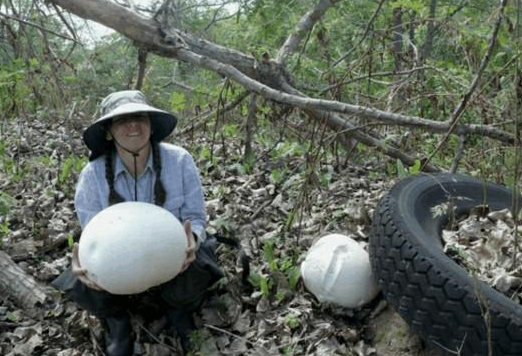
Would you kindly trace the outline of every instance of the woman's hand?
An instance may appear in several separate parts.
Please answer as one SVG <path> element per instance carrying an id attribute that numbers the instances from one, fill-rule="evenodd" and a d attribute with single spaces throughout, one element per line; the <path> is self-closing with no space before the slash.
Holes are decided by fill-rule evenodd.
<path id="1" fill-rule="evenodd" d="M 88 278 L 87 274 L 87 270 L 82 268 L 80 265 L 78 253 L 79 249 L 79 244 L 75 242 L 73 246 L 72 267 L 72 273 L 84 284 L 88 287 L 100 291 L 104 291 L 104 289 L 97 285 L 95 282 Z"/>
<path id="2" fill-rule="evenodd" d="M 184 228 L 187 239 L 186 259 L 185 260 L 182 266 L 180 273 L 184 272 L 189 266 L 196 258 L 196 242 L 193 233 L 192 234 L 191 224 L 190 220 L 186 220 L 184 223 Z"/>

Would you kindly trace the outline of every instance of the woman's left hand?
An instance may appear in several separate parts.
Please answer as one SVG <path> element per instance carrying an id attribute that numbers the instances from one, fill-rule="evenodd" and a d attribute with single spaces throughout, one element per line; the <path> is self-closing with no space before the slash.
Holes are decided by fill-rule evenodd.
<path id="1" fill-rule="evenodd" d="M 180 273 L 184 272 L 196 258 L 196 242 L 191 228 L 191 224 L 190 220 L 186 220 L 184 223 L 184 228 L 187 239 L 186 259 L 185 260 L 182 266 Z"/>

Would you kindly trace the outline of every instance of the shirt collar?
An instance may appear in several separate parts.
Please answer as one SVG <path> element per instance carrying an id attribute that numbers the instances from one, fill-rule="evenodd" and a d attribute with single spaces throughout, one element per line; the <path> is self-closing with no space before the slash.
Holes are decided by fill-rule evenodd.
<path id="1" fill-rule="evenodd" d="M 133 176 L 127 170 L 121 158 L 117 153 L 118 152 L 114 152 L 115 158 L 114 178 L 115 182 L 116 180 L 120 174 L 125 173 L 126 173 L 130 176 Z M 142 174 L 142 175 L 149 169 L 154 172 L 153 166 L 152 151 L 152 146 L 149 152 L 149 153 L 146 164 L 145 169 Z"/>

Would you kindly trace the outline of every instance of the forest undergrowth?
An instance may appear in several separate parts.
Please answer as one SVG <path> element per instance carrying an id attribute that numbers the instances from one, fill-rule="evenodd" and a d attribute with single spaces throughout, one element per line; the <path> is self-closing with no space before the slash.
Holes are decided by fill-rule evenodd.
<path id="1" fill-rule="evenodd" d="M 248 294 L 242 289 L 236 251 L 224 246 L 218 246 L 218 255 L 226 275 L 213 289 L 196 319 L 200 329 L 193 337 L 201 355 L 379 355 L 378 328 L 371 326 L 388 308 L 380 295 L 369 305 L 357 310 L 349 310 L 319 303 L 304 287 L 299 277 L 299 265 L 314 240 L 329 233 L 344 233 L 366 245 L 372 212 L 379 198 L 393 182 L 386 177 L 385 161 L 369 160 L 364 164 L 349 163 L 341 167 L 327 153 L 321 156 L 313 170 L 307 164 L 307 152 L 299 144 L 269 143 L 256 139 L 257 161 L 247 167 L 241 163 L 242 141 L 233 137 L 213 142 L 207 132 L 168 139 L 192 152 L 201 171 L 205 195 L 209 229 L 239 240 L 251 258 L 251 279 L 255 290 Z M 70 264 L 71 244 L 79 238 L 80 230 L 73 207 L 74 185 L 81 167 L 87 162 L 86 151 L 80 137 L 82 121 L 74 119 L 46 123 L 37 120 L 3 121 L 1 136 L 0 206 L 4 214 L 1 222 L 2 248 L 27 273 L 46 286 Z M 43 320 L 32 319 L 7 296 L 0 298 L 0 353 L 4 355 L 101 355 L 102 328 L 98 321 L 54 292 L 57 303 L 46 311 Z M 147 355 L 167 355 L 179 352 L 161 312 L 150 310 L 143 314 L 133 315 L 134 330 L 137 336 L 136 351 Z M 409 335 L 406 344 L 395 342 L 402 355 L 418 355 L 421 344 Z"/>

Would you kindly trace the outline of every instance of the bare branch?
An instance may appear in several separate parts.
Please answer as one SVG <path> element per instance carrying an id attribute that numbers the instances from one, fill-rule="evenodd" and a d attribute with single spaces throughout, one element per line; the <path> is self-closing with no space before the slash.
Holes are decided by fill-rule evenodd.
<path id="1" fill-rule="evenodd" d="M 381 0 L 379 3 L 377 8 L 368 22 L 362 35 L 358 42 L 352 46 L 352 48 L 333 63 L 332 67 L 336 66 L 350 55 L 364 40 L 368 34 L 373 24 L 383 5 L 386 0 Z"/>
<path id="2" fill-rule="evenodd" d="M 489 45 L 485 55 L 482 60 L 481 64 L 469 88 L 458 105 L 455 109 L 449 122 L 450 127 L 444 136 L 440 141 L 437 146 L 425 162 L 429 162 L 442 146 L 453 132 L 457 126 L 457 124 L 466 107 L 468 102 L 476 89 L 484 71 L 489 62 L 495 46 L 497 37 L 501 22 L 504 17 L 504 9 L 507 4 L 507 0 L 502 0 L 498 10 L 498 17 L 489 41 Z"/>
<path id="3" fill-rule="evenodd" d="M 412 117 L 362 106 L 349 104 L 336 101 L 303 97 L 289 94 L 279 90 L 273 89 L 253 79 L 246 76 L 235 68 L 231 66 L 194 53 L 184 49 L 178 49 L 178 58 L 193 63 L 221 74 L 232 79 L 248 89 L 259 94 L 271 100 L 303 109 L 313 109 L 337 112 L 352 115 L 363 118 L 374 119 L 392 125 L 399 125 L 422 128 L 431 132 L 440 133 L 447 132 L 450 126 L 448 122 L 440 122 L 417 117 Z M 512 143 L 514 138 L 512 134 L 503 131 L 489 126 L 470 124 L 459 126 L 459 134 L 482 134 L 501 141 Z"/>
<path id="4" fill-rule="evenodd" d="M 196 130 L 205 125 L 205 124 L 211 117 L 215 116 L 217 111 L 220 110 L 220 113 L 225 113 L 233 109 L 239 105 L 250 93 L 246 91 L 239 95 L 234 101 L 227 104 L 224 107 L 209 111 L 188 119 L 187 122 L 191 122 L 178 130 L 178 134 L 182 135 L 187 134 Z"/>
<path id="5" fill-rule="evenodd" d="M 186 46 L 167 43 L 163 40 L 157 22 L 145 19 L 115 4 L 101 0 L 48 0 L 82 17 L 94 20 L 112 28 L 135 41 L 139 44 L 160 55 L 172 57 L 218 73 L 239 83 L 248 90 L 259 94 L 273 101 L 301 108 L 336 112 L 379 121 L 391 125 L 401 125 L 420 128 L 437 133 L 443 133 L 448 131 L 450 127 L 449 122 L 441 122 L 384 111 L 378 109 L 344 103 L 336 101 L 310 98 L 291 94 L 274 88 L 285 83 L 277 72 L 277 64 L 271 61 L 257 63 L 253 57 L 245 55 L 239 52 L 193 37 L 189 34 L 179 31 Z M 514 139 L 513 135 L 491 126 L 469 125 L 458 125 L 458 134 L 481 134 L 505 142 L 512 143 Z M 267 66 L 265 72 L 261 72 L 261 65 Z M 264 84 L 260 81 L 271 84 Z"/>
<path id="6" fill-rule="evenodd" d="M 462 158 L 466 141 L 466 136 L 462 135 L 460 136 L 459 137 L 459 141 L 457 149 L 453 160 L 449 170 L 448 172 L 454 174 L 452 173 L 456 173 L 460 159 Z"/>
<path id="7" fill-rule="evenodd" d="M 304 109 L 304 111 L 313 118 L 325 120 L 326 124 L 340 136 L 340 141 L 346 144 L 350 137 L 360 142 L 369 147 L 374 147 L 379 151 L 390 157 L 397 158 L 409 166 L 413 166 L 418 158 L 412 157 L 408 155 L 401 150 L 387 144 L 381 140 L 361 131 L 359 127 L 355 126 L 341 116 L 321 110 L 311 109 Z M 440 168 L 429 164 L 422 168 L 427 172 L 435 172 L 440 171 Z M 303 95 L 303 94 L 288 86 L 284 89 L 295 95 Z"/>
<path id="8" fill-rule="evenodd" d="M 295 52 L 296 48 L 301 41 L 320 19 L 329 8 L 341 0 L 323 0 L 304 15 L 297 24 L 293 33 L 288 37 L 276 56 L 276 62 L 284 65 L 288 57 L 291 53 Z"/>
<path id="9" fill-rule="evenodd" d="M 46 32 L 54 35 L 61 38 L 78 43 L 79 43 L 76 39 L 56 32 L 52 30 L 46 28 L 33 22 L 25 20 L 0 12 L 0 16 L 6 18 L 6 19 L 16 21 L 32 27 L 34 27 L 44 32 Z"/>

